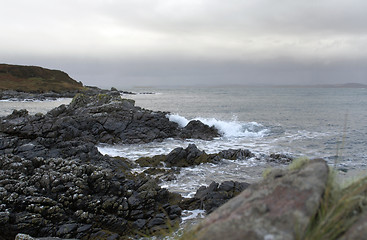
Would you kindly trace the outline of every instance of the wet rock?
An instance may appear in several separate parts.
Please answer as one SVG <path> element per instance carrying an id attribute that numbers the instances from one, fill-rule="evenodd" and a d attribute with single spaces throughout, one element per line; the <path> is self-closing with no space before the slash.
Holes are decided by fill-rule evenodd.
<path id="1" fill-rule="evenodd" d="M 190 210 L 199 209 L 204 209 L 208 213 L 210 213 L 226 202 L 230 199 L 236 196 L 250 185 L 247 183 L 243 183 L 232 181 L 226 181 L 220 184 L 213 182 L 207 187 L 203 186 L 199 188 L 193 198 L 183 200 L 181 204 L 182 208 Z"/>
<path id="2" fill-rule="evenodd" d="M 325 188 L 328 176 L 328 167 L 325 161 L 321 160 L 314 160 L 300 169 L 288 172 L 284 170 L 282 176 L 275 179 L 270 177 L 260 183 L 254 184 L 249 187 L 239 195 L 229 201 L 211 214 L 196 228 L 195 233 L 198 239 L 242 239 L 246 236 L 246 239 L 296 239 L 297 231 L 303 231 L 307 226 L 312 216 L 316 213 L 323 193 Z M 294 227 L 297 222 L 297 228 Z"/>
<path id="3" fill-rule="evenodd" d="M 146 226 L 147 221 L 143 219 L 140 219 L 136 220 L 133 224 L 134 228 L 141 230 L 144 229 L 145 225 Z"/>
<path id="4" fill-rule="evenodd" d="M 199 150 L 195 144 L 189 144 L 186 149 L 180 147 L 174 149 L 167 155 L 158 155 L 151 157 L 143 157 L 135 161 L 142 167 L 162 167 L 163 165 L 167 167 L 185 167 L 198 165 L 204 163 L 218 163 L 221 159 L 236 160 L 241 160 L 250 158 L 255 156 L 249 150 L 243 149 L 232 149 L 220 151 L 219 153 L 213 154 L 208 154 L 204 152 L 206 151 Z"/>
<path id="5" fill-rule="evenodd" d="M 149 157 L 142 157 L 136 160 L 136 164 L 137 163 L 142 167 L 163 167 L 163 163 L 166 158 L 166 156 L 162 155 L 155 155 L 157 156 Z"/>
<path id="6" fill-rule="evenodd" d="M 39 157 L 77 157 L 83 159 L 101 157 L 95 147 L 96 143 L 143 143 L 162 140 L 168 138 L 201 138 L 210 139 L 218 135 L 217 130 L 199 122 L 191 123 L 184 129 L 180 128 L 177 123 L 169 121 L 165 112 L 154 112 L 136 107 L 134 101 L 129 99 L 123 99 L 118 95 L 106 93 L 94 95 L 77 94 L 68 106 L 62 105 L 50 111 L 44 115 L 30 116 L 26 110 L 16 110 L 9 116 L 0 118 L 0 130 L 2 137 L 0 144 L 0 154 L 11 153 L 24 157 L 28 154 L 33 154 L 28 158 Z"/>
<path id="7" fill-rule="evenodd" d="M 183 138 L 194 138 L 199 139 L 210 140 L 216 137 L 220 136 L 217 129 L 214 127 L 210 127 L 207 125 L 198 120 L 191 120 L 183 129 L 183 130 L 180 135 Z"/>
<path id="8" fill-rule="evenodd" d="M 78 225 L 74 223 L 75 224 L 65 224 L 59 227 L 59 228 L 56 234 L 58 236 L 64 236 L 69 234 L 76 230 L 78 227 Z"/>
<path id="9" fill-rule="evenodd" d="M 241 160 L 251 158 L 255 156 L 250 150 L 246 149 L 227 149 L 229 150 L 224 150 L 219 152 L 218 155 L 221 158 L 231 160 Z"/>
<path id="10" fill-rule="evenodd" d="M 154 180 L 149 178 L 144 175 L 136 177 L 128 173 L 122 174 L 117 172 L 122 171 L 120 159 L 112 158 L 92 165 L 84 162 L 79 159 L 45 158 L 35 158 L 31 161 L 14 155 L 0 156 L 0 231 L 9 239 L 14 239 L 16 232 L 22 232 L 31 236 L 38 237 L 82 238 L 87 239 L 99 229 L 104 233 L 109 232 L 113 236 L 124 236 L 135 230 L 132 226 L 140 227 L 143 221 L 146 228 L 147 223 L 153 219 L 158 218 L 163 206 L 171 219 L 176 219 L 180 217 L 180 209 L 169 201 L 174 196 L 165 189 L 161 189 Z M 149 226 L 156 224 L 158 220 L 153 220 Z"/>
<path id="11" fill-rule="evenodd" d="M 15 238 L 15 240 L 34 240 L 34 238 L 26 234 L 20 234 L 22 233 L 18 234 L 17 234 Z"/>
<path id="12" fill-rule="evenodd" d="M 0 212 L 0 224 L 7 224 L 9 222 L 9 218 L 10 216 L 9 212 Z"/>
<path id="13" fill-rule="evenodd" d="M 279 154 L 271 153 L 268 158 L 265 159 L 269 162 L 271 162 L 279 164 L 288 164 L 292 162 L 293 161 L 293 157 L 290 156 L 285 154 Z"/>
<path id="14" fill-rule="evenodd" d="M 194 144 L 189 144 L 189 146 L 185 149 L 181 148 L 177 148 L 170 152 L 167 156 L 165 160 L 164 160 L 168 167 L 174 166 L 177 167 L 185 167 L 194 165 L 198 165 L 209 161 L 209 157 L 208 156 L 204 151 L 200 151 Z"/>

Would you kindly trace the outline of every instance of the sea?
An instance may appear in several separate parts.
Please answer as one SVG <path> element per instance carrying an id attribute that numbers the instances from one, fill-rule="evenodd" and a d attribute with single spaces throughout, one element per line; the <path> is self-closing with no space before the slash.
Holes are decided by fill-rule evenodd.
<path id="1" fill-rule="evenodd" d="M 169 139 L 162 142 L 155 142 L 144 144 L 121 144 L 111 145 L 101 144 L 97 147 L 102 154 L 125 157 L 133 161 L 143 156 L 152 156 L 160 154 L 167 154 L 175 148 L 180 147 L 184 148 L 193 143 L 200 149 L 208 153 L 214 153 L 228 149 L 248 149 L 254 153 L 255 157 L 245 160 L 224 160 L 217 164 L 203 164 L 182 169 L 173 181 L 161 181 L 161 186 L 187 197 L 193 196 L 200 186 L 209 185 L 212 181 L 221 182 L 229 180 L 252 183 L 261 179 L 263 171 L 268 168 L 285 167 L 284 165 L 267 162 L 267 156 L 272 153 L 282 154 L 295 158 L 304 157 L 311 158 L 323 158 L 332 166 L 343 174 L 353 173 L 357 171 L 364 173 L 367 169 L 367 88 L 326 88 L 296 87 L 259 87 L 223 86 L 216 87 L 143 88 L 123 89 L 138 93 L 134 95 L 127 94 L 121 97 L 134 99 L 137 106 L 150 110 L 167 112 L 167 117 L 183 127 L 191 120 L 197 119 L 220 130 L 221 136 L 211 141 L 192 139 L 185 140 Z M 62 104 L 68 104 L 72 99 L 59 99 L 55 101 L 0 101 L 0 115 L 3 116 L 11 113 L 15 109 L 25 108 L 32 114 L 39 112 L 45 113 L 49 110 Z M 145 168 L 137 168 L 133 170 L 140 173 Z"/>

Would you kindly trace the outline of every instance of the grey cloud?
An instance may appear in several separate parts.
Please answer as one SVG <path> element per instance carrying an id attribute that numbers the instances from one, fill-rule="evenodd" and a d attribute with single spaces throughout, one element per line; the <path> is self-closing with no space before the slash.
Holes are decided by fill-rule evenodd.
<path id="1" fill-rule="evenodd" d="M 342 0 L 304 1 L 285 0 L 275 1 L 271 0 L 249 1 L 234 0 L 226 1 L 217 0 L 195 1 L 149 1 L 139 0 L 137 1 L 124 1 L 108 3 L 101 7 L 106 15 L 122 23 L 141 28 L 156 29 L 161 29 L 165 31 L 242 31 L 259 32 L 264 31 L 280 33 L 288 33 L 307 34 L 311 32 L 348 33 L 366 33 L 367 27 L 367 14 L 364 13 L 367 8 L 367 2 L 362 0 L 352 0 L 348 1 Z"/>
<path id="2" fill-rule="evenodd" d="M 8 63 L 34 65 L 64 70 L 77 80 L 88 84 L 106 87 L 113 85 L 123 86 L 165 84 L 179 85 L 186 84 L 263 84 L 267 83 L 290 84 L 300 83 L 304 84 L 354 82 L 366 83 L 367 75 L 367 52 L 364 47 L 367 42 L 367 0 L 321 0 L 317 1 L 273 0 L 174 0 L 110 0 L 106 1 L 82 0 L 49 1 L 43 0 L 4 0 L 1 7 L 6 10 L 0 17 L 0 26 L 3 34 L 0 39 L 0 61 Z"/>

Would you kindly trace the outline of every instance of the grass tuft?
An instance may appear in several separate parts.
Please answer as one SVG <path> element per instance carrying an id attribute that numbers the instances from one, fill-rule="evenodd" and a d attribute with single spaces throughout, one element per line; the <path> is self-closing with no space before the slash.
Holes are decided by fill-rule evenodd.
<path id="1" fill-rule="evenodd" d="M 288 167 L 289 170 L 294 171 L 292 170 L 297 170 L 301 168 L 307 164 L 308 164 L 310 160 L 308 159 L 310 158 L 305 157 L 302 157 L 298 158 L 292 161 L 292 162 Z"/>
<path id="2" fill-rule="evenodd" d="M 267 179 L 271 173 L 273 169 L 269 167 L 270 168 L 266 168 L 262 173 L 262 175 L 263 179 Z"/>
<path id="3" fill-rule="evenodd" d="M 367 204 L 367 200 L 366 196 L 367 192 L 367 177 L 360 179 L 342 189 L 335 179 L 335 173 L 333 170 L 330 174 L 323 198 L 317 213 L 311 220 L 306 230 L 302 235 L 304 235 L 299 239 L 306 240 L 321 240 L 326 239 L 330 240 L 337 239 L 342 236 L 357 219 L 360 214 L 365 208 Z"/>

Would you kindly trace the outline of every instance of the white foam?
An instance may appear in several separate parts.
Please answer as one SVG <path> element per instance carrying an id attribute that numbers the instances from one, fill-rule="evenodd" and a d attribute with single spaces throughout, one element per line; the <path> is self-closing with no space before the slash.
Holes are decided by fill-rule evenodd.
<path id="1" fill-rule="evenodd" d="M 220 120 L 213 118 L 202 118 L 198 117 L 191 120 L 198 120 L 209 126 L 213 126 L 218 129 L 218 130 L 222 136 L 227 138 L 240 137 L 246 137 L 251 138 L 264 137 L 268 133 L 268 129 L 264 128 L 264 126 L 256 122 L 240 122 L 236 120 L 230 121 L 226 121 Z M 180 127 L 184 127 L 191 121 L 186 118 L 177 114 L 171 114 L 167 116 L 170 121 L 178 123 Z"/>
<path id="2" fill-rule="evenodd" d="M 182 222 L 185 222 L 189 220 L 203 218 L 205 217 L 205 210 L 195 209 L 197 210 L 186 210 L 182 211 Z"/>
<path id="3" fill-rule="evenodd" d="M 181 116 L 176 114 L 171 114 L 173 115 L 168 114 L 167 117 L 168 117 L 170 121 L 175 122 L 181 127 L 185 127 L 189 122 L 189 120 L 184 117 Z"/>

